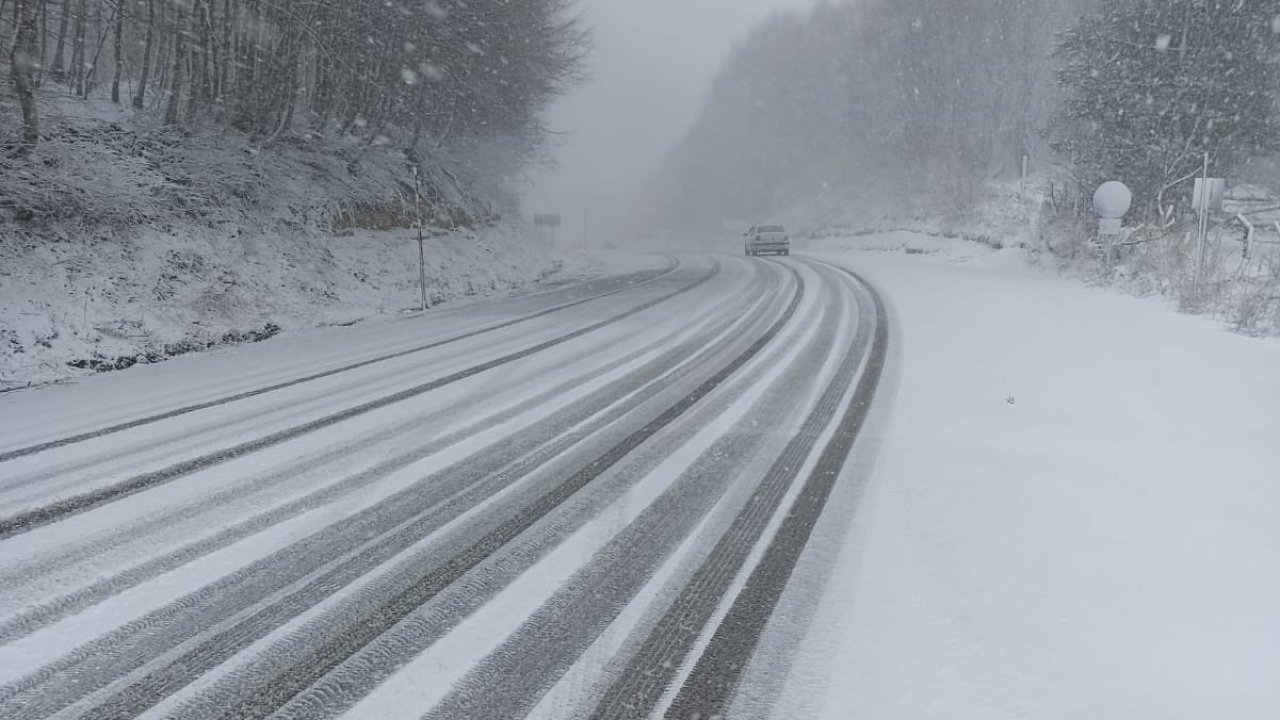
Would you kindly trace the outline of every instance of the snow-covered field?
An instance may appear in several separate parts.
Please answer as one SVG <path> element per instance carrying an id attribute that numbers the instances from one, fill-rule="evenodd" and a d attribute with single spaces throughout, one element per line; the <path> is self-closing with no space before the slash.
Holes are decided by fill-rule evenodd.
<path id="1" fill-rule="evenodd" d="M 824 718 L 1172 720 L 1211 717 L 1256 720 L 1280 717 L 1280 343 L 1226 333 L 1212 320 L 1178 315 L 1167 301 L 1122 296 L 1027 266 L 1022 252 L 902 234 L 826 241 L 817 256 L 858 270 L 878 285 L 895 306 L 902 354 L 900 390 L 877 465 L 813 632 L 775 716 L 785 718 L 816 710 Z"/>

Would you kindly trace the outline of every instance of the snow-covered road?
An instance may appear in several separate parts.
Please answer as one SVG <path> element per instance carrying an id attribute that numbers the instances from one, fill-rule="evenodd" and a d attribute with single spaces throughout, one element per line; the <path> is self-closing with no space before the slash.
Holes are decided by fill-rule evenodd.
<path id="1" fill-rule="evenodd" d="M 819 261 L 687 256 L 637 261 L 633 272 L 533 295 L 374 325 L 310 333 L 91 379 L 82 385 L 0 396 L 0 717 L 363 718 L 637 718 L 660 714 L 711 716 L 728 710 L 784 588 L 823 581 L 800 557 L 812 538 L 847 525 L 848 496 L 866 470 L 857 459 L 883 372 L 891 364 L 887 313 L 878 296 L 855 276 Z"/>

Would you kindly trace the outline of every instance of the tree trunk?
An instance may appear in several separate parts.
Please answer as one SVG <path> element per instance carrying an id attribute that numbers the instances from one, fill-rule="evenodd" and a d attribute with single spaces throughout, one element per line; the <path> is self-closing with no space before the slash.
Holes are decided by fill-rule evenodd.
<path id="1" fill-rule="evenodd" d="M 73 90 L 76 94 L 82 94 L 85 87 L 85 74 L 84 70 L 85 60 L 86 19 L 87 11 L 86 0 L 78 0 L 71 63 L 71 74 Z"/>
<path id="2" fill-rule="evenodd" d="M 173 42 L 173 34 L 169 32 L 168 7 L 172 4 L 167 0 L 156 0 L 159 6 L 157 21 L 155 26 L 157 30 L 156 49 L 156 54 L 152 64 L 154 77 L 153 84 L 162 95 L 168 86 L 168 72 Z"/>
<path id="3" fill-rule="evenodd" d="M 66 39 L 69 28 L 69 18 L 71 10 L 71 0 L 63 0 L 60 16 L 58 34 L 52 64 L 51 75 L 53 80 L 60 83 L 66 81 L 65 59 L 64 61 Z"/>
<path id="4" fill-rule="evenodd" d="M 150 68 L 150 62 L 153 52 L 155 24 L 155 0 L 148 0 L 148 22 L 145 35 L 143 56 L 138 85 L 132 103 L 133 107 L 140 110 L 144 107 L 146 89 Z"/>
<path id="5" fill-rule="evenodd" d="M 98 78 L 97 70 L 101 55 L 108 37 L 111 33 L 108 26 L 114 21 L 115 15 L 104 22 L 101 0 L 94 7 L 93 27 L 97 30 L 98 36 L 95 45 L 95 52 L 87 64 L 87 79 L 81 96 L 86 99 L 95 88 Z M 122 3 L 118 3 L 115 12 L 119 13 L 123 10 Z"/>
<path id="6" fill-rule="evenodd" d="M 235 56 L 234 42 L 233 21 L 238 8 L 232 4 L 232 0 L 225 0 L 222 21 L 222 46 L 220 67 L 218 71 L 217 99 L 221 101 L 225 100 L 231 77 L 231 66 L 232 60 Z"/>
<path id="7" fill-rule="evenodd" d="M 15 11 L 15 32 L 10 56 L 11 76 L 22 113 L 22 125 L 20 143 L 17 151 L 19 155 L 28 154 L 39 142 L 39 121 L 37 104 L 34 92 L 33 71 L 37 63 L 38 0 L 16 0 Z"/>
<path id="8" fill-rule="evenodd" d="M 48 4 L 47 0 L 41 0 L 39 3 L 39 64 L 36 72 L 35 81 L 36 87 L 40 86 L 43 82 L 45 70 L 47 66 L 48 38 Z"/>
<path id="9" fill-rule="evenodd" d="M 8 0 L 0 0 L 0 48 L 6 47 L 8 45 L 7 40 L 7 30 L 8 24 L 3 20 L 8 4 Z"/>
<path id="10" fill-rule="evenodd" d="M 206 106 L 211 104 L 214 94 L 211 70 L 211 59 L 213 51 L 213 20 L 211 0 L 200 0 L 198 6 L 201 12 L 199 16 L 200 34 L 200 75 L 202 103 Z"/>
<path id="11" fill-rule="evenodd" d="M 190 88 L 188 94 L 188 102 L 186 112 L 186 121 L 189 125 L 194 121 L 200 108 L 207 106 L 210 90 L 208 70 L 208 31 L 207 14 L 208 6 L 206 0 L 194 0 L 191 7 L 190 26 L 191 45 L 188 68 Z M 195 43 L 199 37 L 199 45 Z"/>
<path id="12" fill-rule="evenodd" d="M 95 51 L 92 57 L 88 55 L 86 46 L 84 60 L 84 82 L 80 92 L 82 98 L 86 99 L 95 87 L 97 79 L 97 64 L 108 33 L 105 31 L 102 20 L 102 0 L 97 0 L 93 5 L 92 23 L 86 18 L 86 24 L 99 34 L 95 46 Z"/>
<path id="13" fill-rule="evenodd" d="M 211 25 L 208 29 L 210 54 L 209 67 L 209 101 L 215 105 L 220 95 L 222 59 L 222 41 L 216 0 L 209 0 L 208 11 Z"/>
<path id="14" fill-rule="evenodd" d="M 118 0 L 118 6 L 116 10 L 116 20 L 114 30 L 114 42 L 113 46 L 114 56 L 114 69 L 111 92 L 112 103 L 119 104 L 121 100 L 120 91 L 120 85 L 124 67 L 123 46 L 122 38 L 123 32 L 124 0 Z"/>
<path id="15" fill-rule="evenodd" d="M 176 18 L 174 24 L 175 31 L 174 42 L 171 86 L 165 116 L 165 123 L 169 125 L 176 125 L 180 121 L 181 97 L 183 85 L 183 65 L 185 58 L 185 49 L 184 36 L 186 31 L 182 5 L 175 5 L 174 10 Z"/>

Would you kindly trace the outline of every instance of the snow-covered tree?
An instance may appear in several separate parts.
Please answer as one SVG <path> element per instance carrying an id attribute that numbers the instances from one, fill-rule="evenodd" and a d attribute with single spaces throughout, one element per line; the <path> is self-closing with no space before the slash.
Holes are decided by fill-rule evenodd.
<path id="1" fill-rule="evenodd" d="M 65 85 L 70 94 L 87 97 L 97 88 L 109 86 L 113 102 L 126 102 L 173 125 L 209 124 L 233 127 L 261 139 L 294 133 L 335 131 L 371 137 L 402 136 L 414 147 L 430 137 L 439 145 L 461 137 L 524 138 L 526 154 L 543 139 L 540 116 L 548 103 L 578 79 L 587 41 L 569 0 L 150 0 L 0 0 L 0 12 L 18 22 L 0 24 L 0 46 L 14 60 L 9 67 L 15 97 L 22 105 L 46 79 Z"/>
<path id="2" fill-rule="evenodd" d="M 1277 113 L 1277 91 L 1280 80 L 1280 8 L 1273 2 L 1258 0 L 1112 0 L 1086 16 L 1064 36 L 1055 56 L 1060 60 L 1059 79 L 1069 95 L 1055 129 L 1055 144 L 1075 167 L 1083 183 L 1119 178 L 1131 186 L 1147 211 L 1158 211 L 1191 193 L 1190 179 L 1201 172 L 1205 153 L 1209 153 L 1211 174 L 1226 177 L 1248 159 L 1280 149 L 1280 118 Z"/>
<path id="3" fill-rule="evenodd" d="M 653 184 L 654 204 L 678 222 L 717 226 L 722 219 L 759 217 L 824 194 L 909 197 L 962 210 L 989 180 L 1018 177 L 1024 157 L 1042 161 L 1051 155 L 1041 133 L 1056 104 L 1051 57 L 1055 31 L 1067 28 L 1091 0 L 865 0 L 861 2 L 821 3 L 807 16 L 779 16 L 761 25 L 732 55 L 715 82 L 702 115 Z"/>

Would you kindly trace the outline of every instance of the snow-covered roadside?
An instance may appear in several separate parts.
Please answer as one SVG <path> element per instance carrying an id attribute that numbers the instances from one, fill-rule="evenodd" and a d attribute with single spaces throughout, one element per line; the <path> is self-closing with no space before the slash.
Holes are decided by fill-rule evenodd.
<path id="1" fill-rule="evenodd" d="M 62 379 L 84 372 L 68 367 L 68 361 L 99 359 L 108 363 L 137 356 L 154 360 L 200 347 L 288 330 L 351 322 L 378 316 L 393 316 L 419 303 L 417 245 L 413 231 L 358 231 L 347 236 L 318 239 L 313 233 L 262 231 L 249 226 L 229 224 L 218 229 L 189 226 L 34 242 L 0 231 L 0 388 Z M 567 279 L 592 274 L 599 264 L 585 260 L 565 261 L 522 226 L 503 225 L 480 231 L 463 231 L 428 238 L 426 249 L 428 285 L 432 303 L 502 292 L 556 275 Z"/>
<path id="2" fill-rule="evenodd" d="M 893 300 L 904 353 L 899 394 L 876 469 L 818 617 L 817 634 L 839 633 L 822 715 L 829 718 L 1068 719 L 1274 718 L 1280 716 L 1280 561 L 1280 342 L 1235 336 L 1211 320 L 1175 314 L 1164 301 L 1121 296 L 1026 266 L 1022 251 L 997 251 L 961 241 L 895 235 L 829 242 L 847 249 L 815 254 L 864 273 Z M 801 658 L 797 671 L 812 671 L 816 663 Z M 919 253 L 867 251 L 909 247 Z"/>

